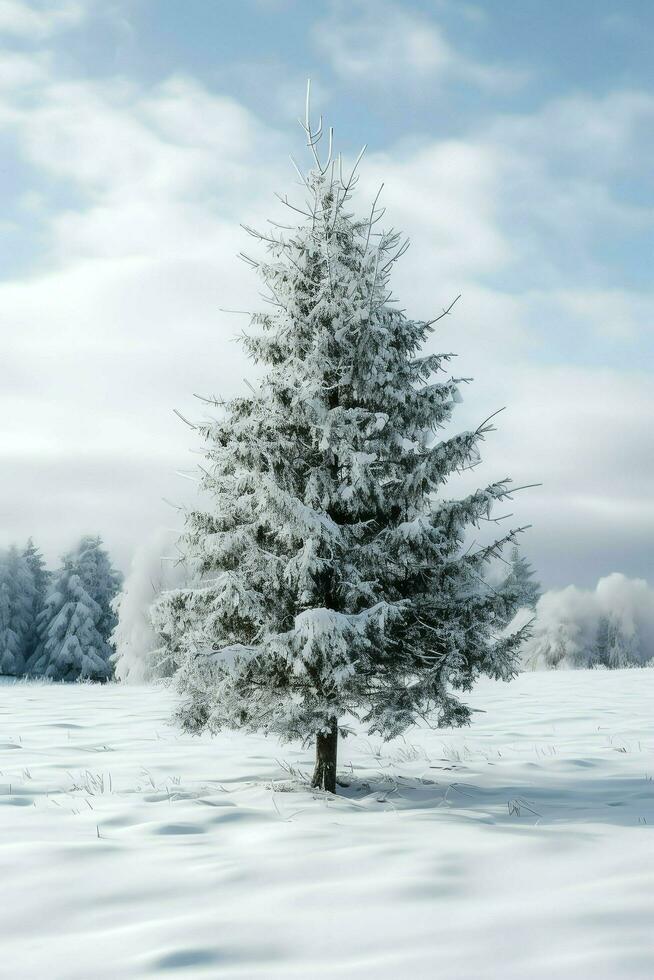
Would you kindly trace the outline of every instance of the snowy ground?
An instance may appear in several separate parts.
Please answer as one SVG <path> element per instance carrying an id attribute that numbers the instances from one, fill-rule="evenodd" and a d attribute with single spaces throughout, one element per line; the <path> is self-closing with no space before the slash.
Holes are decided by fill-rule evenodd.
<path id="1" fill-rule="evenodd" d="M 317 797 L 281 768 L 282 759 L 306 773 L 311 752 L 256 737 L 226 735 L 216 739 L 183 737 L 167 726 L 172 694 L 155 688 L 7 684 L 0 687 L 0 976 L 45 980 L 149 977 L 386 978 L 638 980 L 654 977 L 654 670 L 526 674 L 510 685 L 483 683 L 470 699 L 481 712 L 470 729 L 458 732 L 413 730 L 405 741 L 388 744 L 361 737 L 342 744 L 342 774 L 350 784 L 338 799 Z"/>

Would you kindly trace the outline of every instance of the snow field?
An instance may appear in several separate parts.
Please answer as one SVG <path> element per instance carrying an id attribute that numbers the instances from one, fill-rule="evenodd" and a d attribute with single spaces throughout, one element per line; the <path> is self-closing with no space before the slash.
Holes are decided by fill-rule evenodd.
<path id="1" fill-rule="evenodd" d="M 154 687 L 6 683 L 0 686 L 0 870 L 4 897 L 0 919 L 3 977 L 72 980 L 157 977 L 382 978 L 644 980 L 654 977 L 654 781 L 654 669 L 523 674 L 511 684 L 482 681 L 467 700 L 478 710 L 465 730 L 413 729 L 406 739 L 388 743 L 358 735 L 341 742 L 340 776 L 346 783 L 335 798 L 313 793 L 301 780 L 312 764 L 312 750 L 252 735 L 186 736 L 169 727 L 173 693 Z"/>

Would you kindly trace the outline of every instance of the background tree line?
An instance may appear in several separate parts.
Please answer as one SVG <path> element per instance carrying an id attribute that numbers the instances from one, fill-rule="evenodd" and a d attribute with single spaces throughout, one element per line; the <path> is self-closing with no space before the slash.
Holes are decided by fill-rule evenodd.
<path id="1" fill-rule="evenodd" d="M 122 576 L 113 566 L 99 536 L 84 536 L 72 551 L 63 556 L 60 567 L 53 571 L 48 570 L 42 555 L 31 538 L 22 551 L 14 546 L 0 553 L 0 675 L 25 676 L 67 681 L 84 680 L 106 681 L 113 676 L 112 648 L 108 640 L 118 621 L 112 603 L 121 588 Z"/>

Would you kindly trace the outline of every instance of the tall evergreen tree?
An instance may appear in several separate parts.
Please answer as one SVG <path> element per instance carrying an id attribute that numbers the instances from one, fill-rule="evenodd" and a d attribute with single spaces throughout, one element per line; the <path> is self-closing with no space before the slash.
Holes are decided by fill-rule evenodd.
<path id="1" fill-rule="evenodd" d="M 201 578 L 199 586 L 165 593 L 154 608 L 155 626 L 183 659 L 177 678 L 183 697 L 178 717 L 189 731 L 233 726 L 316 742 L 315 786 L 335 792 L 338 736 L 347 733 L 347 717 L 358 717 L 368 731 L 392 738 L 423 716 L 445 726 L 468 723 L 470 711 L 455 692 L 469 690 L 479 674 L 510 679 L 523 633 L 499 640 L 496 635 L 507 617 L 506 600 L 499 592 L 478 588 L 484 566 L 518 531 L 512 531 L 483 547 L 463 550 L 466 529 L 489 517 L 494 503 L 510 493 L 506 479 L 454 501 L 444 494 L 448 476 L 474 463 L 490 422 L 450 438 L 436 439 L 459 398 L 456 378 L 434 378 L 451 356 L 420 353 L 435 323 L 411 320 L 393 304 L 389 287 L 391 268 L 407 247 L 396 232 L 376 232 L 380 213 L 374 204 L 368 219 L 352 216 L 349 201 L 357 176 L 343 177 L 341 162 L 319 164 L 316 135 L 307 124 L 308 139 L 316 165 L 304 180 L 307 203 L 291 209 L 300 222 L 287 233 L 264 235 L 269 257 L 254 264 L 269 292 L 273 310 L 252 316 L 252 332 L 242 340 L 249 354 L 266 369 L 258 388 L 221 406 L 223 416 L 199 429 L 207 445 L 201 484 L 212 505 L 187 514 L 186 552 Z"/>
<path id="2" fill-rule="evenodd" d="M 13 583 L 9 574 L 8 563 L 8 557 L 6 553 L 0 553 L 0 674 L 5 675 L 15 676 L 21 673 L 24 665 L 23 648 L 21 637 L 14 627 L 14 600 Z"/>
<path id="3" fill-rule="evenodd" d="M 115 625 L 115 615 L 110 605 L 120 586 L 120 576 L 112 567 L 99 537 L 85 537 L 74 551 L 64 557 L 62 567 L 54 574 L 43 610 L 38 620 L 39 643 L 28 665 L 30 673 L 57 680 L 72 681 L 80 679 L 107 680 L 113 673 L 111 658 L 113 650 L 109 644 L 109 636 Z"/>
<path id="4" fill-rule="evenodd" d="M 24 672 L 28 653 L 34 613 L 35 593 L 34 577 L 31 568 L 23 555 L 19 554 L 16 548 L 12 546 L 8 551 L 0 555 L 0 674 L 19 676 Z"/>
<path id="5" fill-rule="evenodd" d="M 512 547 L 510 562 L 510 571 L 503 584 L 503 589 L 510 591 L 519 607 L 535 608 L 542 593 L 540 583 L 534 579 L 535 573 L 528 560 L 522 555 L 517 547 Z"/>
<path id="6" fill-rule="evenodd" d="M 20 645 L 20 638 L 16 634 L 11 625 L 11 598 L 8 583 L 5 578 L 2 559 L 0 556 L 0 674 L 14 676 L 22 671 L 22 659 Z"/>
<path id="7" fill-rule="evenodd" d="M 25 658 L 28 662 L 34 655 L 38 641 L 37 621 L 44 607 L 50 579 L 50 573 L 47 569 L 43 556 L 30 537 L 23 552 L 23 557 L 31 572 L 33 584 L 33 599 L 31 613 L 31 620 L 26 643 Z"/>

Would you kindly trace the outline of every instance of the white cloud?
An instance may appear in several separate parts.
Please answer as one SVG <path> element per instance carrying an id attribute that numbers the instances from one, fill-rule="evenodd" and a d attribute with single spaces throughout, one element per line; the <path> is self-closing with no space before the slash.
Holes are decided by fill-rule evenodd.
<path id="1" fill-rule="evenodd" d="M 644 91 L 627 89 L 610 92 L 598 98 L 587 94 L 576 94 L 554 99 L 544 104 L 540 110 L 529 114 L 501 115 L 489 123 L 488 132 L 491 139 L 523 148 L 529 158 L 540 159 L 544 165 L 566 163 L 570 166 L 582 166 L 590 175 L 637 169 L 643 165 L 642 145 L 652 140 L 651 132 L 654 119 L 654 95 Z"/>
<path id="2" fill-rule="evenodd" d="M 29 3 L 21 0 L 0 0 L 0 35 L 4 34 L 36 41 L 40 40 L 57 32 L 77 25 L 84 19 L 86 12 L 86 5 L 78 0 L 48 0 L 44 3 L 33 2 Z"/>
<path id="3" fill-rule="evenodd" d="M 244 358 L 231 340 L 241 324 L 218 308 L 244 306 L 257 282 L 235 255 L 247 242 L 238 226 L 261 196 L 271 198 L 275 171 L 267 166 L 277 137 L 233 100 L 212 94 L 193 80 L 176 77 L 147 90 L 123 83 L 65 82 L 50 76 L 28 107 L 21 97 L 4 102 L 0 122 L 36 173 L 62 183 L 79 203 L 44 214 L 49 248 L 42 272 L 0 282 L 0 335 L 12 338 L 3 352 L 2 410 L 12 424 L 3 427 L 0 439 L 3 475 L 0 497 L 12 538 L 24 538 L 31 530 L 50 548 L 62 548 L 84 528 L 104 529 L 124 562 L 148 518 L 161 524 L 169 516 L 160 496 L 183 499 L 187 486 L 173 475 L 176 468 L 193 465 L 188 450 L 195 437 L 171 415 L 174 407 L 195 418 L 203 412 L 191 393 L 233 393 L 245 371 Z"/>
<path id="4" fill-rule="evenodd" d="M 502 202 L 506 222 L 510 222 L 518 251 L 524 256 L 524 272 L 542 271 L 542 281 L 552 286 L 552 276 L 598 274 L 600 269 L 593 257 L 598 243 L 647 231 L 654 217 L 654 204 L 631 194 L 627 188 L 634 188 L 636 175 L 645 173 L 645 162 L 654 153 L 654 96 L 646 92 L 626 91 L 595 98 L 579 95 L 553 100 L 534 113 L 495 117 L 476 136 L 479 141 L 496 149 L 503 177 Z"/>
<path id="5" fill-rule="evenodd" d="M 336 74 L 351 82 L 364 82 L 378 88 L 415 88 L 429 81 L 445 79 L 463 81 L 483 88 L 498 89 L 512 88 L 524 81 L 524 74 L 498 66 L 479 63 L 465 57 L 450 44 L 436 20 L 421 15 L 389 0 L 350 0 L 346 3 L 336 0 L 325 18 L 317 22 L 314 28 L 314 40 L 319 49 L 329 60 Z"/>
<path id="6" fill-rule="evenodd" d="M 226 200 L 235 183 L 246 182 L 253 169 L 261 165 L 256 158 L 267 137 L 264 129 L 234 100 L 212 94 L 200 85 L 181 76 L 173 76 L 147 93 L 126 82 L 61 82 L 54 79 L 42 87 L 38 104 L 26 105 L 16 102 L 0 109 L 0 126 L 15 127 L 27 160 L 52 176 L 74 182 L 84 193 L 113 200 L 118 198 L 175 200 L 180 197 L 197 198 L 224 185 Z"/>
<path id="7" fill-rule="evenodd" d="M 467 278 L 500 269 L 511 257 L 511 243 L 499 228 L 497 208 L 501 172 L 497 155 L 492 147 L 461 140 L 447 140 L 418 147 L 396 148 L 394 152 L 370 155 L 363 170 L 367 197 L 373 197 L 380 182 L 385 182 L 381 203 L 388 208 L 389 222 L 411 231 L 412 253 L 406 262 L 413 276 L 444 279 L 456 276 Z"/>
<path id="8" fill-rule="evenodd" d="M 43 58 L 35 55 L 29 56 L 0 49 L 0 91 L 11 92 L 28 89 L 36 84 L 42 83 L 46 76 L 46 72 Z"/>
<path id="9" fill-rule="evenodd" d="M 480 391 L 489 402 L 509 407 L 498 421 L 498 431 L 487 441 L 485 473 L 500 467 L 522 482 L 542 482 L 543 486 L 520 495 L 512 506 L 519 524 L 534 523 L 527 539 L 546 581 L 562 584 L 571 581 L 587 582 L 592 569 L 603 574 L 621 568 L 644 572 L 650 563 L 644 542 L 654 534 L 654 506 L 649 489 L 654 483 L 654 447 L 650 422 L 652 411 L 651 378 L 635 364 L 633 371 L 510 362 L 493 377 L 480 373 Z"/>
<path id="10" fill-rule="evenodd" d="M 648 560 L 642 534 L 654 533 L 654 507 L 649 489 L 654 483 L 654 446 L 650 425 L 653 403 L 645 355 L 654 334 L 654 294 L 609 286 L 591 247 L 603 230 L 646 221 L 647 209 L 625 218 L 609 177 L 616 168 L 629 165 L 633 128 L 616 118 L 620 136 L 606 126 L 601 137 L 610 149 L 588 175 L 575 134 L 570 135 L 573 151 L 564 142 L 570 108 L 561 103 L 527 121 L 494 123 L 471 139 L 397 148 L 368 160 L 364 188 L 370 198 L 376 179 L 386 178 L 383 196 L 393 223 L 410 234 L 412 245 L 395 278 L 396 293 L 410 312 L 430 317 L 460 291 L 463 295 L 452 316 L 441 323 L 432 347 L 460 353 L 452 370 L 473 379 L 457 421 L 471 427 L 492 411 L 507 405 L 484 449 L 485 464 L 469 478 L 473 482 L 511 474 L 520 483 L 542 481 L 545 487 L 518 496 L 512 506 L 517 524 L 535 524 L 526 539 L 546 581 L 586 580 L 591 568 L 598 574 L 622 566 L 642 575 Z M 597 138 L 588 153 L 599 152 L 601 127 L 593 118 L 621 99 L 587 101 L 584 124 Z M 584 259 L 582 267 L 565 266 L 572 238 Z M 598 189 L 607 205 L 603 210 L 591 207 L 589 187 Z M 548 149 L 545 130 L 559 119 L 561 130 Z M 631 94 L 625 105 L 644 110 L 648 102 Z M 579 285 L 593 267 L 599 284 Z M 566 206 L 560 208 L 561 184 L 567 184 Z M 543 234 L 542 214 L 548 214 L 548 234 Z M 492 282 L 510 283 L 501 289 Z M 566 177 L 557 176 L 564 164 Z"/>
<path id="11" fill-rule="evenodd" d="M 541 294 L 530 294 L 531 306 L 548 307 L 548 311 L 553 318 L 558 314 L 567 321 L 571 321 L 591 331 L 597 337 L 603 337 L 609 340 L 631 342 L 654 337 L 654 292 L 638 292 L 615 288 L 609 289 L 598 288 L 593 290 L 570 289 L 556 290 Z"/>

